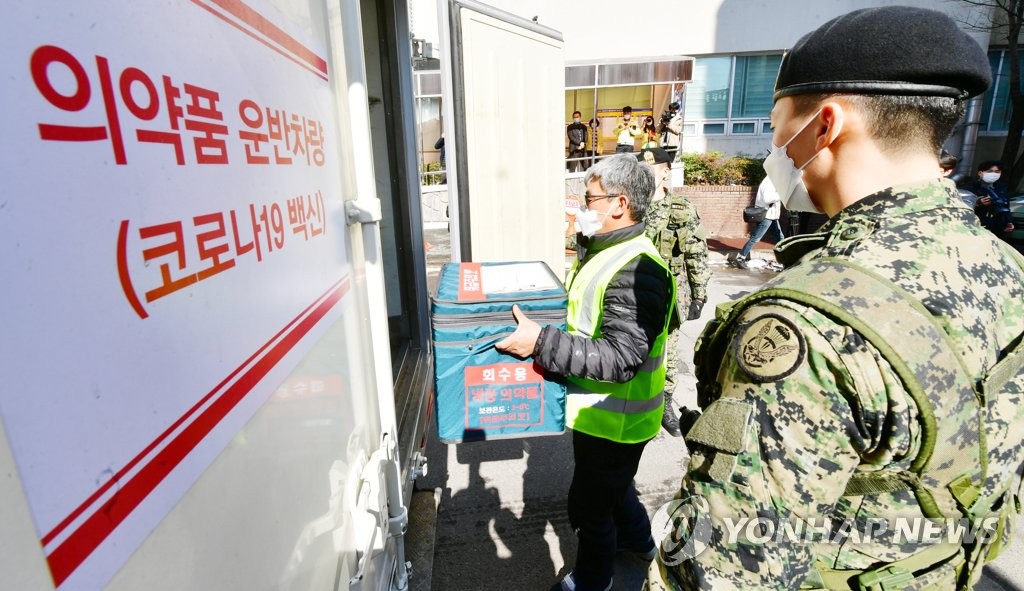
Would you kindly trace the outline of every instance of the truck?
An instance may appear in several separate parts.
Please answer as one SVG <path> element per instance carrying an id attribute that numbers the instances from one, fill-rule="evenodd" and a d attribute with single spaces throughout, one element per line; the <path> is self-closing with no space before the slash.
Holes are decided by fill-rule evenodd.
<path id="1" fill-rule="evenodd" d="M 1 27 L 4 150 L 0 220 L 0 271 L 4 279 L 0 415 L 0 588 L 21 590 L 256 589 L 406 589 L 410 583 L 403 542 L 414 481 L 423 468 L 433 380 L 413 101 L 409 19 L 405 0 L 201 0 L 155 3 L 40 0 L 12 3 Z M 477 131 L 465 120 L 451 135 L 456 162 Z M 548 84 L 561 84 L 560 61 L 544 70 Z M 561 125 L 542 135 L 559 145 Z M 458 14 L 465 3 L 440 1 Z M 560 93 L 545 103 L 560 111 Z"/>
<path id="2" fill-rule="evenodd" d="M 432 374 L 427 335 L 425 270 L 418 193 L 410 103 L 411 67 L 403 1 L 209 0 L 157 3 L 100 2 L 16 2 L 2 25 L 5 142 L 0 223 L 5 281 L 2 358 L 6 383 L 0 394 L 0 589 L 382 589 L 408 586 L 402 541 L 413 480 L 420 469 Z"/>

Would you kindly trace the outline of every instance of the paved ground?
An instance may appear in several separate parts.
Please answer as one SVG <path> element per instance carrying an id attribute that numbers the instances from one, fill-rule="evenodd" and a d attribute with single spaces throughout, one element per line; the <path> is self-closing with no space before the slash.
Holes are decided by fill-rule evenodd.
<path id="1" fill-rule="evenodd" d="M 432 564 L 415 570 L 411 586 L 415 591 L 507 590 L 544 590 L 569 569 L 576 550 L 576 540 L 569 527 L 565 511 L 565 499 L 571 477 L 572 452 L 570 435 L 454 445 L 443 445 L 433 435 L 428 442 L 428 473 L 417 481 L 417 487 L 430 492 L 418 496 L 431 506 L 438 497 Z M 643 502 L 651 514 L 675 494 L 687 455 L 681 440 L 660 434 L 647 447 L 635 482 Z M 712 245 L 720 250 L 712 253 L 713 275 L 708 304 L 701 319 L 686 323 L 681 344 L 683 359 L 692 360 L 693 341 L 713 313 L 715 304 L 734 300 L 775 274 L 765 268 L 743 271 L 725 266 L 725 253 L 742 245 L 742 240 Z M 988 570 L 978 590 L 1024 589 L 1024 520 L 1019 520 L 1015 544 Z M 638 590 L 647 565 L 624 554 L 616 559 L 615 590 Z M 449 260 L 447 230 L 428 230 L 428 274 L 433 279 L 441 265 Z M 677 404 L 696 406 L 693 379 L 679 385 L 675 397 Z M 774 260 L 769 250 L 755 250 L 754 257 Z M 410 538 L 429 536 L 431 532 L 415 531 L 415 523 L 410 530 Z"/>

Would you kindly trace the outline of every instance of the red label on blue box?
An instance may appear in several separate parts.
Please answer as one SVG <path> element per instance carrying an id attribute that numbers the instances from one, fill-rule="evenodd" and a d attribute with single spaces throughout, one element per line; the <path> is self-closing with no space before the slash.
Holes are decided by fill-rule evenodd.
<path id="1" fill-rule="evenodd" d="M 544 379 L 534 368 L 531 362 L 504 363 L 482 366 L 469 366 L 464 368 L 465 398 L 465 429 L 494 429 L 506 427 L 522 427 L 542 424 L 544 415 Z"/>
<path id="2" fill-rule="evenodd" d="M 482 265 L 479 263 L 460 263 L 459 270 L 458 301 L 462 302 L 473 301 L 478 301 L 486 299 L 481 282 L 481 269 Z"/>

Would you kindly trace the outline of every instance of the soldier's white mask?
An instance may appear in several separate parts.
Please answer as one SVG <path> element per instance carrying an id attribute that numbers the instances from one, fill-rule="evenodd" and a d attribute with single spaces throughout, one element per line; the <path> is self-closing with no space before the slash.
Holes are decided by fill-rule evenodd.
<path id="1" fill-rule="evenodd" d="M 777 190 L 783 205 L 787 211 L 793 211 L 817 213 L 825 213 L 811 199 L 802 180 L 802 170 L 815 159 L 820 152 L 816 152 L 811 158 L 800 167 L 796 167 L 795 162 L 787 155 L 786 147 L 810 125 L 821 111 L 819 109 L 782 147 L 776 147 L 773 143 L 771 151 L 763 163 L 763 167 L 772 183 Z"/>

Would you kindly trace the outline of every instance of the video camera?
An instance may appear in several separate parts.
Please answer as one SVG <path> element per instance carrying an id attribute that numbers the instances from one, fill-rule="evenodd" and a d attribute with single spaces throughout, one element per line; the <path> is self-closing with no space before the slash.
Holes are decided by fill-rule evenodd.
<path id="1" fill-rule="evenodd" d="M 673 102 L 669 104 L 668 111 L 661 114 L 660 119 L 660 124 L 663 129 L 668 126 L 672 119 L 677 113 L 679 108 L 679 102 Z"/>

